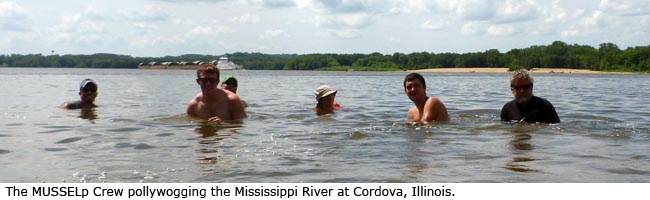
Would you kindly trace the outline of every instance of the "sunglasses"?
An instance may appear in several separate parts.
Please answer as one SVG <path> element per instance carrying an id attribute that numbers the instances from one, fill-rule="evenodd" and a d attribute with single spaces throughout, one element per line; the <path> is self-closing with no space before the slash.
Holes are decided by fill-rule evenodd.
<path id="1" fill-rule="evenodd" d="M 94 93 L 98 90 L 95 88 L 84 88 L 82 91 L 86 93 Z"/>
<path id="2" fill-rule="evenodd" d="M 528 90 L 533 86 L 531 85 L 515 86 L 514 85 L 510 87 L 515 90 L 522 90 L 520 89 Z"/>
<path id="3" fill-rule="evenodd" d="M 209 81 L 211 83 L 219 82 L 218 81 L 218 79 L 214 78 L 199 78 L 197 79 L 203 83 L 205 83 Z"/>

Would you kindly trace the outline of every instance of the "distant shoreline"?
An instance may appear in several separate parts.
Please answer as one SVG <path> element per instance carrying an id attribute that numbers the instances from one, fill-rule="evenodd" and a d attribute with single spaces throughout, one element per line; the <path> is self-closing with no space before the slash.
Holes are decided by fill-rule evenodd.
<path id="1" fill-rule="evenodd" d="M 434 69 L 428 69 L 410 70 L 407 71 L 411 72 L 428 72 L 457 73 L 455 72 L 462 73 L 509 73 L 509 68 L 436 68 Z M 610 72 L 596 71 L 585 69 L 578 69 L 556 68 L 534 68 L 531 70 L 535 73 L 564 73 L 595 74 L 599 74 L 603 73 L 614 74 L 635 74 L 630 72 Z"/>
<path id="2" fill-rule="evenodd" d="M 199 65 L 142 65 L 137 68 L 137 69 L 150 70 L 197 70 L 199 67 Z"/>

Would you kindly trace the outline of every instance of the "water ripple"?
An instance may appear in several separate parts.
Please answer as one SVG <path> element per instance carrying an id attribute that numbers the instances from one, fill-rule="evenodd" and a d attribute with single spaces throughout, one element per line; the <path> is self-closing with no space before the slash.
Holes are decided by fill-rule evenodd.
<path id="1" fill-rule="evenodd" d="M 37 133 L 52 133 L 63 132 L 73 130 L 71 129 L 57 129 L 55 130 L 43 131 Z"/>
<path id="2" fill-rule="evenodd" d="M 114 145 L 114 148 L 132 148 L 138 150 L 143 150 L 156 148 L 158 147 L 154 146 L 144 143 L 135 144 L 127 143 L 118 143 Z"/>
<path id="3" fill-rule="evenodd" d="M 45 148 L 46 151 L 54 152 L 65 151 L 69 149 L 65 148 Z"/>
<path id="4" fill-rule="evenodd" d="M 630 168 L 621 168 L 617 169 L 609 169 L 605 171 L 607 171 L 616 174 L 620 174 L 637 175 L 644 175 L 646 176 L 650 174 L 650 171 L 646 170 L 642 170 Z"/>
<path id="5" fill-rule="evenodd" d="M 0 150 L 0 155 L 5 154 L 7 154 L 11 152 L 12 151 L 1 149 Z"/>
<path id="6" fill-rule="evenodd" d="M 72 138 L 67 138 L 56 142 L 56 144 L 63 144 L 70 143 L 82 140 L 84 138 L 82 137 L 70 137 Z"/>
<path id="7" fill-rule="evenodd" d="M 117 132 L 132 132 L 144 129 L 143 127 L 128 127 L 126 128 L 109 129 L 106 131 Z"/>
<path id="8" fill-rule="evenodd" d="M 135 145 L 134 144 L 133 148 L 138 150 L 151 149 L 156 148 L 158 147 L 154 146 L 144 143 L 140 143 Z"/>
<path id="9" fill-rule="evenodd" d="M 24 123 L 9 123 L 11 124 L 6 124 L 6 126 L 22 126 L 26 124 Z"/>

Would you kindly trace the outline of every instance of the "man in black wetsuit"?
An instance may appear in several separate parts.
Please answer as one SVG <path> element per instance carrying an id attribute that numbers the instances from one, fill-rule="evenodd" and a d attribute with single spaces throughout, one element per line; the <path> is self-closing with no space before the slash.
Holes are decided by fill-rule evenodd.
<path id="1" fill-rule="evenodd" d="M 533 95 L 533 83 L 534 81 L 532 75 L 526 70 L 518 70 L 512 73 L 510 84 L 511 86 L 511 91 L 515 99 L 505 104 L 501 111 L 501 121 L 540 122 L 547 123 L 560 123 L 560 120 L 553 105 L 545 99 Z"/>
<path id="2" fill-rule="evenodd" d="M 79 92 L 80 100 L 76 101 L 68 102 L 63 103 L 60 107 L 63 109 L 74 109 L 89 108 L 93 108 L 97 106 L 94 103 L 95 99 L 98 95 L 97 91 L 98 87 L 96 82 L 95 82 L 91 79 L 87 78 L 82 81 L 80 85 L 80 90 Z"/>

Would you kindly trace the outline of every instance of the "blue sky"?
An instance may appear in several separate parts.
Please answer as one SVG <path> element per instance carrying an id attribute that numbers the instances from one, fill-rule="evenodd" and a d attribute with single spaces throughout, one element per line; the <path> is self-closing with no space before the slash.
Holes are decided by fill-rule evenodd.
<path id="1" fill-rule="evenodd" d="M 632 46 L 646 46 L 650 44 L 650 0 L 112 0 L 68 0 L 54 1 L 20 0 L 0 0 L 0 54 L 49 54 L 53 50 L 58 54 L 78 54 L 111 53 L 138 56 L 159 56 L 189 54 L 206 54 L 217 55 L 236 52 L 258 52 L 270 54 L 289 53 L 305 54 L 310 53 L 367 53 L 378 52 L 383 54 L 420 52 L 424 51 L 436 53 L 451 52 L 462 53 L 497 49 L 504 52 L 514 48 L 523 48 L 535 45 L 546 45 L 557 40 L 594 46 L 604 42 L 613 42 L 623 49 Z"/>

